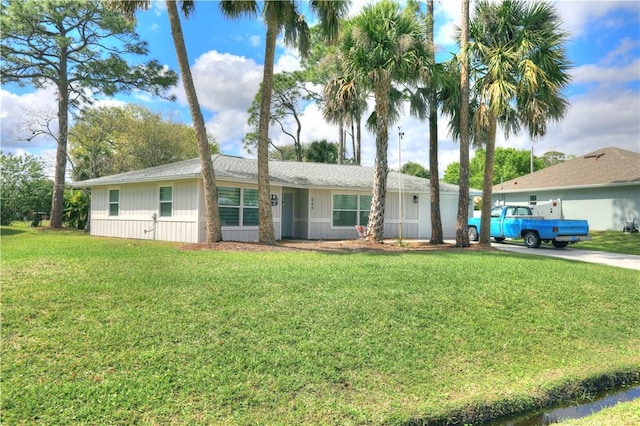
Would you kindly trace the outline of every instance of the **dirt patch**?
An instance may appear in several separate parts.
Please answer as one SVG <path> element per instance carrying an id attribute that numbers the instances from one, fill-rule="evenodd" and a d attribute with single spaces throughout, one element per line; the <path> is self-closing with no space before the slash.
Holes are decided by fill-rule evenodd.
<path id="1" fill-rule="evenodd" d="M 297 251 L 302 250 L 332 252 L 399 252 L 422 251 L 453 250 L 496 250 L 490 247 L 484 248 L 474 244 L 466 248 L 459 248 L 451 243 L 432 245 L 427 241 L 421 240 L 404 240 L 401 245 L 397 240 L 386 240 L 382 243 L 378 243 L 355 239 L 353 240 L 326 240 L 318 241 L 296 240 L 285 240 L 279 241 L 273 246 L 250 242 L 242 242 L 226 241 L 210 244 L 204 243 L 188 244 L 180 246 L 181 250 L 188 251 L 199 250 L 232 251 L 240 252 L 247 251 L 259 252 L 270 251 Z"/>

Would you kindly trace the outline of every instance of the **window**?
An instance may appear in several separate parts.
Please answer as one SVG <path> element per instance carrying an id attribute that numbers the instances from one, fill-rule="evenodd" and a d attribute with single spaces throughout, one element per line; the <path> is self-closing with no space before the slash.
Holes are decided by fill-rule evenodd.
<path id="1" fill-rule="evenodd" d="M 172 215 L 173 198 L 172 193 L 174 188 L 169 186 L 167 187 L 160 187 L 159 189 L 160 213 L 160 217 L 171 217 Z"/>
<path id="2" fill-rule="evenodd" d="M 118 216 L 119 212 L 119 190 L 117 189 L 111 189 L 113 190 L 109 190 L 109 216 Z"/>
<path id="3" fill-rule="evenodd" d="M 371 199 L 371 195 L 359 195 L 333 194 L 333 219 L 332 223 L 334 227 L 343 227 L 359 225 L 366 226 L 368 222 L 368 218 L 370 209 Z"/>
<path id="4" fill-rule="evenodd" d="M 537 195 L 530 195 L 529 198 L 529 203 L 532 207 L 533 206 L 537 204 Z"/>
<path id="5" fill-rule="evenodd" d="M 237 188 L 225 187 L 218 187 L 218 197 L 220 218 L 222 226 L 258 226 L 258 193 L 256 189 Z"/>

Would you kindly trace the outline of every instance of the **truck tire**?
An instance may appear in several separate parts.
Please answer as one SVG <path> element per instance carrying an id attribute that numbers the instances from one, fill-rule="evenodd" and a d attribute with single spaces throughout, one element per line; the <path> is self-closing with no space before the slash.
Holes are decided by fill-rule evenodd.
<path id="1" fill-rule="evenodd" d="M 468 230 L 468 236 L 470 241 L 478 241 L 479 236 L 478 233 L 477 229 L 474 227 L 469 227 Z"/>
<path id="2" fill-rule="evenodd" d="M 541 240 L 537 232 L 533 231 L 527 231 L 524 236 L 524 240 L 526 247 L 531 248 L 537 248 L 541 245 Z"/>
<path id="3" fill-rule="evenodd" d="M 553 240 L 552 243 L 554 247 L 559 248 L 563 248 L 567 247 L 568 243 L 567 241 L 559 241 Z"/>
<path id="4" fill-rule="evenodd" d="M 503 237 L 494 237 L 494 240 L 499 243 L 504 241 L 506 239 Z"/>

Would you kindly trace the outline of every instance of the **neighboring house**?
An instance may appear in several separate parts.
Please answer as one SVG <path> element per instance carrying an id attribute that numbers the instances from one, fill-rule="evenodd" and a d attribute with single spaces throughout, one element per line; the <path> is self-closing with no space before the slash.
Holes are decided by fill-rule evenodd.
<path id="1" fill-rule="evenodd" d="M 72 186 L 91 188 L 90 230 L 92 235 L 103 236 L 189 242 L 203 242 L 205 238 L 205 211 L 200 160 L 194 159 L 142 170 L 77 182 Z M 357 238 L 356 225 L 365 224 L 369 213 L 373 180 L 373 168 L 351 165 L 270 161 L 269 168 L 275 237 L 279 239 L 287 238 L 310 239 L 334 239 Z M 224 240 L 258 241 L 258 229 L 257 160 L 214 154 L 213 161 L 219 194 L 220 213 Z M 387 178 L 388 190 L 386 200 L 384 237 L 390 238 L 398 237 L 400 224 L 403 238 L 429 238 L 431 233 L 429 180 L 390 172 Z M 441 188 L 441 210 L 444 238 L 455 238 L 458 197 L 458 186 L 442 183 Z M 402 221 L 400 217 L 399 193 L 402 193 Z"/>
<path id="2" fill-rule="evenodd" d="M 493 191 L 493 202 L 507 204 L 527 203 L 532 204 L 558 198 L 562 200 L 562 216 L 566 219 L 587 219 L 591 230 L 620 230 L 627 217 L 634 217 L 636 221 L 640 221 L 640 153 L 609 147 L 588 154 L 494 186 Z"/>

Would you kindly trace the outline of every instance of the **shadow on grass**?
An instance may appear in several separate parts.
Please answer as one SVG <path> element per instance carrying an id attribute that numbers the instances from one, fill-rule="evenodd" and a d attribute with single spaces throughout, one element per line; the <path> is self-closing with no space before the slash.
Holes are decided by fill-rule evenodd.
<path id="1" fill-rule="evenodd" d="M 15 235 L 23 233 L 27 232 L 26 231 L 13 228 L 1 227 L 0 230 L 0 236 L 8 236 Z"/>

